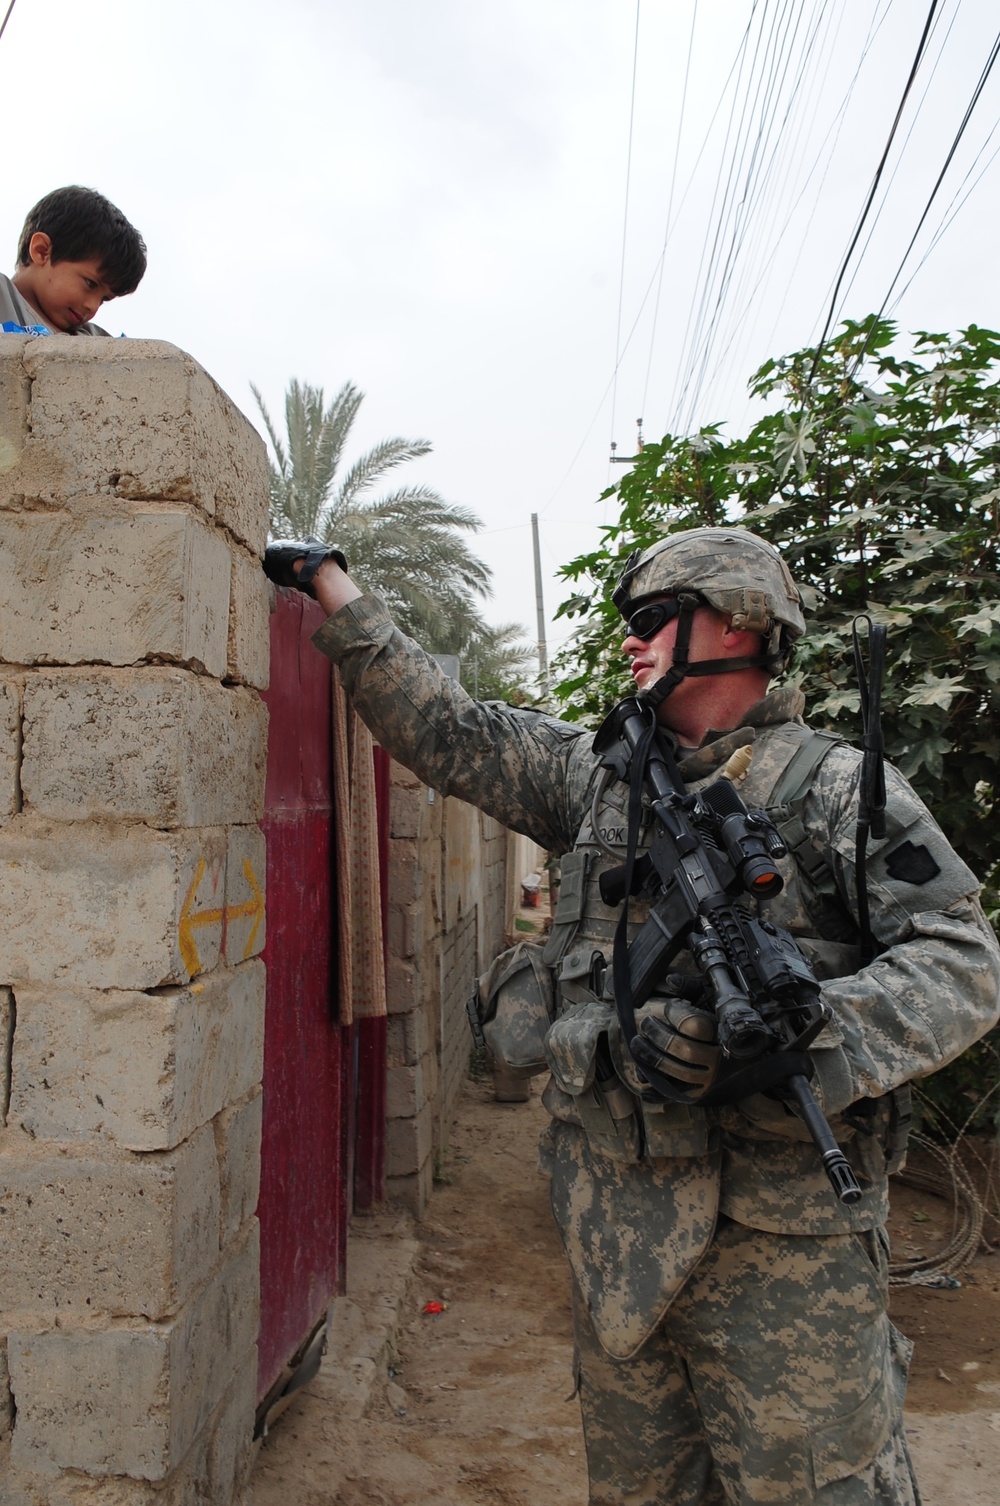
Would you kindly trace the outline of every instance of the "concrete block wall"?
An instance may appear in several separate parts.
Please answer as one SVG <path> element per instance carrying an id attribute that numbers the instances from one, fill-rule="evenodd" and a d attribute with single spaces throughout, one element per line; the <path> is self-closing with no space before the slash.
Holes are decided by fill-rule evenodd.
<path id="1" fill-rule="evenodd" d="M 509 832 L 464 802 L 440 796 L 395 762 L 391 767 L 388 961 L 387 1195 L 420 1216 L 432 1191 L 435 1158 L 446 1148 L 451 1112 L 467 1068 L 472 1044 L 464 1006 L 476 979 L 506 943 L 522 878 L 542 857 L 534 844 Z"/>
<path id="2" fill-rule="evenodd" d="M 267 531 L 267 471 L 263 445 L 247 421 L 196 362 L 166 343 L 1 336 L 0 341 L 0 1126 L 0 1497 L 5 1506 L 186 1506 L 190 1501 L 225 1506 L 244 1495 L 251 1457 L 259 1303 L 257 1229 L 264 1007 L 264 844 L 260 830 L 265 772 L 268 597 L 259 562 Z"/>

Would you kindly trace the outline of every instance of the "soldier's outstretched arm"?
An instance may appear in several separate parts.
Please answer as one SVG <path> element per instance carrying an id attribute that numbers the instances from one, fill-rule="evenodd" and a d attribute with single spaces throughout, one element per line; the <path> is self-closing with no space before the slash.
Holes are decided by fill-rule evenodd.
<path id="1" fill-rule="evenodd" d="M 338 663 L 343 686 L 376 739 L 424 782 L 444 794 L 459 796 L 549 850 L 566 851 L 574 844 L 595 766 L 590 752 L 591 734 L 538 711 L 473 700 L 429 655 L 396 628 L 380 598 L 365 594 L 333 557 L 324 559 L 310 576 L 310 588 L 329 618 L 312 639 L 320 651 Z M 298 574 L 298 560 L 288 566 Z"/>

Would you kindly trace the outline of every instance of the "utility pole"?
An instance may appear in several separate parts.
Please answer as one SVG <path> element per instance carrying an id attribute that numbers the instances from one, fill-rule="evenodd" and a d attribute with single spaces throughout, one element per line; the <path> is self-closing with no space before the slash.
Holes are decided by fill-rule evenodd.
<path id="1" fill-rule="evenodd" d="M 550 689 L 546 640 L 545 617 L 543 599 L 538 524 L 538 514 L 532 513 L 531 519 L 533 546 L 536 604 L 537 632 L 538 639 L 537 646 L 539 669 L 539 679 L 544 699 L 548 700 Z"/>

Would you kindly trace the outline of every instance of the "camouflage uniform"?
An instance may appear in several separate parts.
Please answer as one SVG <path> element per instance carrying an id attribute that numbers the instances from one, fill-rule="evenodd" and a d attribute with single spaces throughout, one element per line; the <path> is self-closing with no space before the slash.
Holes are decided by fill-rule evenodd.
<path id="1" fill-rule="evenodd" d="M 786 888 L 760 910 L 793 933 L 821 979 L 834 1018 L 812 1048 L 815 1092 L 862 1184 L 863 1198 L 849 1208 L 835 1201 L 807 1132 L 779 1102 L 759 1095 L 722 1108 L 640 1102 L 610 994 L 594 992 L 594 952 L 610 957 L 617 912 L 602 904 L 597 880 L 624 855 L 627 789 L 602 777 L 589 732 L 534 711 L 474 702 L 393 626 L 377 598 L 364 597 L 345 606 L 314 636 L 317 647 L 339 662 L 344 685 L 378 740 L 430 786 L 478 806 L 547 849 L 568 854 L 552 936 L 558 964 L 554 1020 L 543 1045 L 551 1076 L 543 1099 L 553 1119 L 542 1144 L 554 1211 L 573 1274 L 578 1369 L 593 1503 L 828 1503 L 834 1506 L 918 1501 L 900 1422 L 907 1346 L 886 1319 L 886 1164 L 899 1128 L 899 1086 L 948 1062 L 989 1028 L 1000 1010 L 1000 954 L 975 897 L 978 885 L 902 778 L 889 769 L 888 833 L 869 849 L 871 925 L 882 953 L 859 972 L 853 864 L 858 753 L 833 742 L 796 808 L 798 858 L 781 863 Z M 680 767 L 694 789 L 740 744 L 753 740 L 754 756 L 741 794 L 748 806 L 767 806 L 793 756 L 808 738 L 799 692 L 779 688 L 752 708 L 738 733 L 710 737 Z M 598 1041 L 607 1039 L 619 1077 L 599 1082 Z M 633 900 L 630 921 L 636 929 L 647 912 Z"/>

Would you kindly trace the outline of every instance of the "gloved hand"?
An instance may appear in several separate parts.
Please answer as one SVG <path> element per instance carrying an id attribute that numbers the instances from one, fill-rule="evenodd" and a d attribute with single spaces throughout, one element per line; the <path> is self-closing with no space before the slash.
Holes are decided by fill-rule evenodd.
<path id="1" fill-rule="evenodd" d="M 266 546 L 263 562 L 264 573 L 279 586 L 294 587 L 315 598 L 315 591 L 311 584 L 321 564 L 328 558 L 333 558 L 343 570 L 347 572 L 347 561 L 342 551 L 310 535 L 304 540 L 276 540 Z M 301 570 L 297 572 L 292 567 L 299 560 L 304 561 Z"/>
<path id="2" fill-rule="evenodd" d="M 717 1041 L 715 1017 L 713 1013 L 679 997 L 666 1000 L 658 1014 L 647 1014 L 638 1023 L 638 1033 L 631 1042 L 631 1053 L 640 1069 L 647 1067 L 670 1078 L 693 1103 L 710 1089 L 718 1076 L 722 1053 Z"/>

